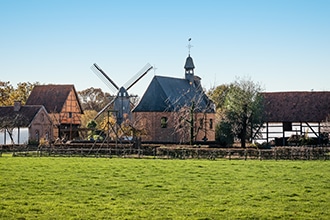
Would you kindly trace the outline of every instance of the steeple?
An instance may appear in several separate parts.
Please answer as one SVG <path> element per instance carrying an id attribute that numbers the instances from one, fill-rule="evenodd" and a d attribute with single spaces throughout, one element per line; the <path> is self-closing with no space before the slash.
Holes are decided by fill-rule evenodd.
<path id="1" fill-rule="evenodd" d="M 189 42 L 188 47 L 187 45 L 189 51 L 188 56 L 186 59 L 185 66 L 184 65 L 185 73 L 185 79 L 186 79 L 192 84 L 194 81 L 194 68 L 195 68 L 192 57 L 190 55 L 190 50 L 192 46 L 190 43 L 191 39 L 191 38 L 189 38 Z"/>

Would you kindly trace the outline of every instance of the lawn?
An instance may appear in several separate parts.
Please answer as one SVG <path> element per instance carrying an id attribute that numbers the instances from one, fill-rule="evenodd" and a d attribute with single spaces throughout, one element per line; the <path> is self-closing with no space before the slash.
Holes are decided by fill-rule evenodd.
<path id="1" fill-rule="evenodd" d="M 35 157 L 12 157 L 4 154 L 0 159 L 0 191 L 1 195 L 0 206 L 0 219 L 277 219 L 330 219 L 330 161 L 302 161 L 214 160 L 174 160 L 152 159 L 87 158 Z"/>

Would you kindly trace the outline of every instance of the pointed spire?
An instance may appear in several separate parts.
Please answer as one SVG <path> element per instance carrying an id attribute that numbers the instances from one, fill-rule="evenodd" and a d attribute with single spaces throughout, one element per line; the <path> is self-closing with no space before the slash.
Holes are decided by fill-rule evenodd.
<path id="1" fill-rule="evenodd" d="M 185 79 L 186 79 L 192 83 L 194 80 L 194 68 L 195 68 L 192 57 L 190 55 L 190 50 L 192 46 L 190 43 L 191 39 L 190 37 L 189 40 L 188 38 L 189 43 L 187 47 L 188 47 L 188 51 L 189 53 L 187 59 L 186 57 L 185 67 L 184 65 L 185 73 Z"/>

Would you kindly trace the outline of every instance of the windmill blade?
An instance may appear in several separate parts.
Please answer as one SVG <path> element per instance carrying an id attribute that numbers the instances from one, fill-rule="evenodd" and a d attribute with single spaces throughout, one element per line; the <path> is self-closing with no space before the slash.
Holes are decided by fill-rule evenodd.
<path id="1" fill-rule="evenodd" d="M 126 88 L 126 90 L 128 90 L 135 84 L 150 71 L 153 68 L 148 62 L 139 72 L 132 77 L 129 81 L 125 83 L 124 88 Z"/>
<path id="2" fill-rule="evenodd" d="M 92 71 L 105 83 L 115 94 L 119 89 L 119 88 L 110 78 L 95 62 L 91 67 Z"/>
<path id="3" fill-rule="evenodd" d="M 109 108 L 110 105 L 113 104 L 114 100 L 115 102 L 115 98 L 111 100 L 104 108 L 100 110 L 96 116 L 94 118 L 95 121 L 102 113 L 104 113 L 107 108 Z"/>

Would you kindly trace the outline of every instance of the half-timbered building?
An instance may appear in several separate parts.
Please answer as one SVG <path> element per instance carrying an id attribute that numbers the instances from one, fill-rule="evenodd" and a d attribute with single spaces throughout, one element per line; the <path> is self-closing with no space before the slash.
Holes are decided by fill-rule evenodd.
<path id="1" fill-rule="evenodd" d="M 76 139 L 80 136 L 78 130 L 81 124 L 81 116 L 83 112 L 77 93 L 75 89 L 74 85 L 36 85 L 32 91 L 26 103 L 28 105 L 43 105 L 46 109 L 55 127 L 54 130 L 54 137 L 69 140 Z"/>
<path id="2" fill-rule="evenodd" d="M 276 145 L 287 145 L 290 137 L 294 135 L 298 137 L 305 135 L 311 138 L 317 139 L 321 141 L 323 137 L 323 134 L 329 132 L 330 101 L 330 92 L 325 91 L 321 92 L 312 91 L 310 92 L 269 92 L 263 93 L 264 99 L 264 116 L 265 122 L 263 126 L 260 130 L 262 137 L 258 139 L 268 142 L 276 140 Z"/>

